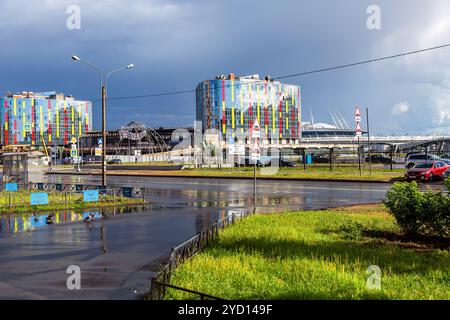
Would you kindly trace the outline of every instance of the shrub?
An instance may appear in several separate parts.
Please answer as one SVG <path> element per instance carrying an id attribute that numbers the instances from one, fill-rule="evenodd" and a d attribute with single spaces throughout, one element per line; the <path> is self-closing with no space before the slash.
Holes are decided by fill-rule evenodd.
<path id="1" fill-rule="evenodd" d="M 416 182 L 411 183 L 395 183 L 393 187 L 387 192 L 384 203 L 394 217 L 401 228 L 406 232 L 414 234 L 423 235 L 443 236 L 446 237 L 450 235 L 450 198 L 442 192 L 427 191 L 422 193 L 418 187 Z"/>
<path id="2" fill-rule="evenodd" d="M 450 191 L 450 177 L 448 177 L 448 178 L 444 180 L 444 183 L 449 191 Z"/>
<path id="3" fill-rule="evenodd" d="M 351 221 L 349 221 L 340 226 L 339 231 L 341 235 L 344 239 L 351 240 L 359 240 L 362 236 L 364 230 L 364 226 L 361 224 L 357 222 Z"/>

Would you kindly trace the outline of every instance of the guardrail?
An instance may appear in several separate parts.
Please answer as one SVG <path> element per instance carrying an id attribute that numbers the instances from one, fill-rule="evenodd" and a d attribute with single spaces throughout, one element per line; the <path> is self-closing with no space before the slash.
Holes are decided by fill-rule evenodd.
<path id="1" fill-rule="evenodd" d="M 145 202 L 146 192 L 146 188 L 142 187 L 124 187 L 110 186 L 106 187 L 95 185 L 91 185 L 51 183 L 35 183 L 31 182 L 27 185 L 20 185 L 16 183 L 12 183 L 0 184 L 0 191 L 5 191 L 0 194 L 0 205 L 4 207 L 9 208 L 9 212 L 13 212 L 15 207 L 20 207 L 27 203 L 32 205 L 31 196 L 35 193 L 25 194 L 20 190 L 35 191 L 41 191 L 47 194 L 45 201 L 47 205 L 66 205 L 72 201 L 92 201 L 96 202 L 98 200 L 84 200 L 83 192 L 87 190 L 98 190 L 98 195 L 103 202 L 109 202 L 114 205 L 120 198 L 129 198 L 142 199 L 143 204 Z"/>
<path id="2" fill-rule="evenodd" d="M 207 247 L 209 244 L 219 236 L 219 231 L 247 216 L 253 213 L 250 211 L 243 211 L 234 213 L 222 219 L 218 220 L 213 224 L 207 228 L 201 231 L 197 235 L 177 246 L 172 248 L 169 260 L 165 265 L 161 266 L 161 270 L 152 278 L 149 296 L 150 300 L 162 300 L 166 293 L 166 288 L 169 288 L 179 290 L 197 295 L 203 300 L 204 298 L 215 299 L 222 299 L 217 297 L 196 291 L 176 286 L 170 284 L 171 277 L 174 270 L 179 264 L 190 258 Z"/>
<path id="3" fill-rule="evenodd" d="M 38 183 L 30 182 L 28 185 L 28 190 L 55 191 L 60 191 L 75 192 L 80 193 L 86 190 L 98 190 L 100 194 L 112 196 L 120 196 L 132 198 L 140 198 L 145 199 L 146 191 L 146 187 L 131 187 L 109 186 L 104 187 L 104 186 L 97 185 L 75 184 L 49 183 Z"/>

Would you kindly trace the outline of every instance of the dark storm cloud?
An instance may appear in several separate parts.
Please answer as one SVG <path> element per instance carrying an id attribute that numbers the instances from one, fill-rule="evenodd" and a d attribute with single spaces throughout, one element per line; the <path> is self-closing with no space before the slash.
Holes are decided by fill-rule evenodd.
<path id="1" fill-rule="evenodd" d="M 71 94 L 80 99 L 98 100 L 98 78 L 94 71 L 83 65 L 72 62 L 69 56 L 76 54 L 107 71 L 132 62 L 136 65 L 136 69 L 115 74 L 109 81 L 109 97 L 116 97 L 192 89 L 201 81 L 223 73 L 272 75 L 277 76 L 392 54 L 445 42 L 448 28 L 445 13 L 449 6 L 443 1 L 435 1 L 433 7 L 421 1 L 370 1 L 353 0 L 341 1 L 236 1 L 86 1 L 31 1 L 3 0 L 0 4 L 0 35 L 2 43 L 0 91 L 46 91 L 52 89 Z M 370 107 L 375 131 L 382 133 L 426 131 L 449 127 L 450 117 L 448 72 L 449 50 L 434 54 L 425 54 L 421 56 L 287 80 L 303 87 L 304 120 L 308 120 L 311 109 L 316 121 L 331 121 L 328 109 L 338 110 L 351 122 L 354 106 Z M 153 98 L 109 101 L 108 127 L 114 128 L 133 120 L 141 120 L 153 126 L 185 125 L 193 121 L 195 110 L 195 94 Z M 378 4 L 382 11 L 382 30 L 371 31 L 366 28 L 366 9 L 371 4 Z M 81 30 L 66 29 L 67 8 L 71 5 L 78 5 L 81 10 Z M 100 125 L 98 103 L 94 103 L 95 123 Z M 399 113 L 395 108 L 400 102 L 409 106 Z M 419 121 L 424 114 L 433 114 L 427 122 Z"/>

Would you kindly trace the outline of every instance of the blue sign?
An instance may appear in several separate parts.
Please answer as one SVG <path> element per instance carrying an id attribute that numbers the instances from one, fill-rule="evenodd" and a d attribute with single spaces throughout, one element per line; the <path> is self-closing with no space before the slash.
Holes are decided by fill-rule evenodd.
<path id="1" fill-rule="evenodd" d="M 17 183 L 13 182 L 15 183 L 6 183 L 5 188 L 6 191 L 16 191 L 18 190 L 18 186 Z"/>
<path id="2" fill-rule="evenodd" d="M 132 196 L 132 188 L 130 187 L 123 187 L 122 189 L 122 193 L 124 197 L 126 197 L 131 198 Z"/>
<path id="3" fill-rule="evenodd" d="M 98 145 L 102 145 L 103 143 L 103 142 L 102 138 L 98 138 L 97 143 L 98 141 Z"/>
<path id="4" fill-rule="evenodd" d="M 306 161 L 307 159 L 307 164 L 312 164 L 312 155 L 307 155 Z"/>
<path id="5" fill-rule="evenodd" d="M 83 201 L 86 202 L 97 202 L 99 198 L 99 194 L 98 190 L 85 190 L 83 193 Z"/>
<path id="6" fill-rule="evenodd" d="M 30 204 L 33 205 L 44 205 L 48 204 L 48 193 L 46 192 L 38 192 L 36 193 L 31 193 L 30 196 Z"/>

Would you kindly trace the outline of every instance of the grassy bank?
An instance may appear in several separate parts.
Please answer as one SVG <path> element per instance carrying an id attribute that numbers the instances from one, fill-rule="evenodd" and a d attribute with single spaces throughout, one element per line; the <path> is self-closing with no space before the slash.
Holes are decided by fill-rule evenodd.
<path id="1" fill-rule="evenodd" d="M 375 205 L 320 211 L 251 216 L 224 230 L 218 241 L 204 252 L 189 260 L 177 268 L 172 279 L 172 284 L 229 299 L 450 299 L 450 254 L 447 241 L 443 249 L 437 249 L 431 244 L 408 238 L 401 233 L 394 220 L 381 205 Z M 371 265 L 377 265 L 382 269 L 381 290 L 367 289 L 366 282 L 368 277 L 367 268 Z M 193 298 L 178 291 L 169 290 L 166 297 L 170 299 Z"/>
<path id="2" fill-rule="evenodd" d="M 128 198 L 120 196 L 105 196 L 99 195 L 99 201 L 95 202 L 83 202 L 83 193 L 67 192 L 48 192 L 49 205 L 30 205 L 30 191 L 24 190 L 15 192 L 0 192 L 0 213 L 19 213 L 36 211 L 53 210 L 76 209 L 111 206 L 115 205 L 119 206 L 124 205 L 135 205 L 144 203 L 142 199 L 134 198 Z"/>
<path id="3" fill-rule="evenodd" d="M 339 180 L 370 181 L 381 181 L 385 182 L 396 181 L 403 178 L 404 169 L 396 169 L 393 171 L 381 169 L 373 169 L 370 174 L 368 170 L 364 170 L 360 176 L 358 169 L 353 167 L 344 167 L 334 168 L 332 172 L 325 166 L 311 166 L 304 170 L 303 167 L 295 168 L 281 168 L 275 172 L 265 172 L 258 167 L 257 176 L 261 178 L 290 179 Z M 253 177 L 253 168 L 249 167 L 224 169 L 214 169 L 210 168 L 196 169 L 189 169 L 169 171 L 145 170 L 120 170 L 118 165 L 118 169 L 108 171 L 109 175 L 155 176 L 192 177 L 227 177 L 244 178 Z M 100 170 L 89 170 L 89 174 L 100 174 Z M 62 171 L 55 173 L 64 173 Z"/>
<path id="4" fill-rule="evenodd" d="M 364 170 L 360 176 L 357 168 L 353 167 L 345 167 L 333 168 L 332 172 L 327 166 L 311 166 L 304 170 L 303 167 L 291 168 L 279 168 L 274 174 L 270 172 L 270 168 L 258 169 L 257 173 L 258 177 L 282 178 L 303 179 L 340 179 L 344 180 L 349 179 L 367 181 L 373 180 L 380 181 L 387 181 L 396 180 L 402 177 L 404 170 L 395 170 L 393 171 L 381 169 L 375 169 L 371 172 Z M 253 168 L 249 167 L 244 168 L 222 169 L 187 169 L 175 174 L 188 175 L 198 175 L 215 177 L 216 176 L 236 176 L 249 177 L 253 176 Z"/>

